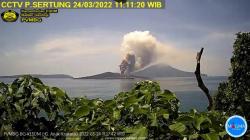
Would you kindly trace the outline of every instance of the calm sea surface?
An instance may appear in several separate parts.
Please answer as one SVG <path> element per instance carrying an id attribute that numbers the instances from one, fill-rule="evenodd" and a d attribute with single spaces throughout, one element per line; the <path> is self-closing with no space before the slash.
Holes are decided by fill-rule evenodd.
<path id="1" fill-rule="evenodd" d="M 135 83 L 141 80 L 125 79 L 103 80 L 86 79 L 82 80 L 70 79 L 42 79 L 43 82 L 51 86 L 55 86 L 59 87 L 63 89 L 67 92 L 69 96 L 74 97 L 86 96 L 89 98 L 96 98 L 109 99 L 113 98 L 113 96 L 122 91 L 127 91 L 132 88 L 134 83 Z M 206 108 L 208 103 L 207 99 L 202 91 L 198 88 L 197 83 L 195 77 L 174 77 L 172 78 L 166 78 L 150 79 L 160 83 L 162 89 L 168 89 L 173 92 L 175 92 L 177 96 L 181 103 L 180 111 L 188 111 L 193 108 L 195 108 L 200 111 L 204 111 Z M 215 94 L 215 93 L 220 82 L 228 80 L 226 77 L 203 77 L 204 82 L 209 89 L 211 94 Z M 0 78 L 0 81 L 6 83 L 10 83 L 15 79 L 7 78 Z"/>

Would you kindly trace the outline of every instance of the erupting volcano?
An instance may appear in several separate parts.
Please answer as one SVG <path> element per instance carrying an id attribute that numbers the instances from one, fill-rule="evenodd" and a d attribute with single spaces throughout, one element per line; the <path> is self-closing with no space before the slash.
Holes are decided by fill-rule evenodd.
<path id="1" fill-rule="evenodd" d="M 123 53 L 124 57 L 120 65 L 120 71 L 122 75 L 129 76 L 131 72 L 141 69 L 150 64 L 151 64 L 157 60 L 159 45 L 159 44 L 155 37 L 152 36 L 149 31 L 145 31 L 143 32 L 139 31 L 135 31 L 127 34 L 123 37 L 122 47 L 121 49 Z"/>
<path id="2" fill-rule="evenodd" d="M 122 75 L 129 75 L 129 73 L 135 70 L 135 60 L 136 62 L 135 57 L 135 55 L 131 54 L 127 54 L 127 55 L 120 65 L 120 70 Z"/>

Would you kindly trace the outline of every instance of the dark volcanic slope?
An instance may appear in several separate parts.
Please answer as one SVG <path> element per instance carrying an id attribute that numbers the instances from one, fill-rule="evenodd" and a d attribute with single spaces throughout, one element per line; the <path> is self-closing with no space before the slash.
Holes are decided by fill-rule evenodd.
<path id="1" fill-rule="evenodd" d="M 156 64 L 149 66 L 141 70 L 131 73 L 131 77 L 130 75 L 129 77 L 123 76 L 119 73 L 117 73 L 107 72 L 91 76 L 76 78 L 79 79 L 131 79 L 138 78 L 145 79 L 149 78 L 166 77 L 193 77 L 195 76 L 193 72 L 187 72 L 180 70 L 177 69 L 165 64 Z M 204 73 L 203 76 L 205 76 Z"/>
<path id="2" fill-rule="evenodd" d="M 103 73 L 91 76 L 84 77 L 78 78 L 76 79 L 108 79 L 113 78 L 111 79 L 116 78 L 118 78 L 116 79 L 121 78 L 123 77 L 118 73 L 106 72 L 104 73 Z"/>
<path id="3" fill-rule="evenodd" d="M 132 73 L 133 75 L 138 76 L 154 78 L 157 77 L 191 77 L 195 76 L 193 72 L 187 72 L 180 70 L 179 70 L 168 65 L 162 64 L 153 64 L 155 65 L 148 66 L 148 67 L 138 71 Z"/>
<path id="4" fill-rule="evenodd" d="M 91 76 L 76 78 L 77 79 L 131 79 L 138 78 L 142 78 L 144 77 L 135 76 L 131 76 L 127 77 L 123 76 L 119 73 L 108 72 L 104 72 L 106 73 L 103 73 Z"/>

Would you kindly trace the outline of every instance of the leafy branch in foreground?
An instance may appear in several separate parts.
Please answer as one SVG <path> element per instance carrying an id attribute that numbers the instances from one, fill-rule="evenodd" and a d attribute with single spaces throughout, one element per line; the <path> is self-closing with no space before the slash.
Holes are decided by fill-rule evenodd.
<path id="1" fill-rule="evenodd" d="M 43 84 L 40 79 L 29 76 L 24 76 L 15 80 L 12 84 L 8 85 L 4 84 L 5 83 L 0 83 L 0 128 L 1 126 L 0 132 L 2 136 L 4 132 L 51 132 L 59 130 L 58 125 L 64 118 L 63 114 L 68 111 L 68 108 L 71 102 L 70 99 L 65 92 L 58 88 L 54 87 L 50 87 Z"/>
<path id="2" fill-rule="evenodd" d="M 12 84 L 8 85 L 0 83 L 0 118 L 1 135 L 5 132 L 69 132 L 124 132 L 123 137 L 138 139 L 152 139 L 157 138 L 161 139 L 196 138 L 220 138 L 224 137 L 225 133 L 223 128 L 223 124 L 226 117 L 222 117 L 220 113 L 216 112 L 200 113 L 193 111 L 189 113 L 178 113 L 179 104 L 180 104 L 174 93 L 167 90 L 162 91 L 158 83 L 151 81 L 146 81 L 138 82 L 130 92 L 121 92 L 112 99 L 104 101 L 100 99 L 75 98 L 70 99 L 65 92 L 58 88 L 44 85 L 39 79 L 29 76 L 24 76 L 15 80 Z M 106 136 L 101 135 L 96 136 L 83 136 L 78 138 L 85 139 L 99 139 Z M 66 137 L 46 136 L 52 138 L 60 138 L 64 139 Z"/>

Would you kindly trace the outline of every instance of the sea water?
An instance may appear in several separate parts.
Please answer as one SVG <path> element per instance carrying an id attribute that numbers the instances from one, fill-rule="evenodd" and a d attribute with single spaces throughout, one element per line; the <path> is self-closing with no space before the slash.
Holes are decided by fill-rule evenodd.
<path id="1" fill-rule="evenodd" d="M 99 80 L 95 79 L 75 79 L 59 78 L 55 79 L 49 78 L 40 79 L 46 84 L 50 86 L 54 86 L 59 87 L 65 90 L 70 97 L 80 97 L 85 96 L 89 98 L 101 98 L 104 100 L 108 99 L 112 99 L 117 93 L 124 91 L 129 91 L 133 87 L 135 83 L 142 80 L 136 79 L 103 79 Z M 188 111 L 194 108 L 200 111 L 205 111 L 208 104 L 208 101 L 205 95 L 198 86 L 197 82 L 195 77 L 171 77 L 167 78 L 162 78 L 150 79 L 159 82 L 162 89 L 167 89 L 175 93 L 181 104 L 180 107 L 180 111 Z M 228 79 L 225 77 L 203 77 L 203 81 L 210 91 L 210 95 L 214 95 L 216 92 L 220 82 L 226 81 Z M 0 81 L 6 83 L 10 83 L 15 79 L 9 78 L 0 78 Z"/>

